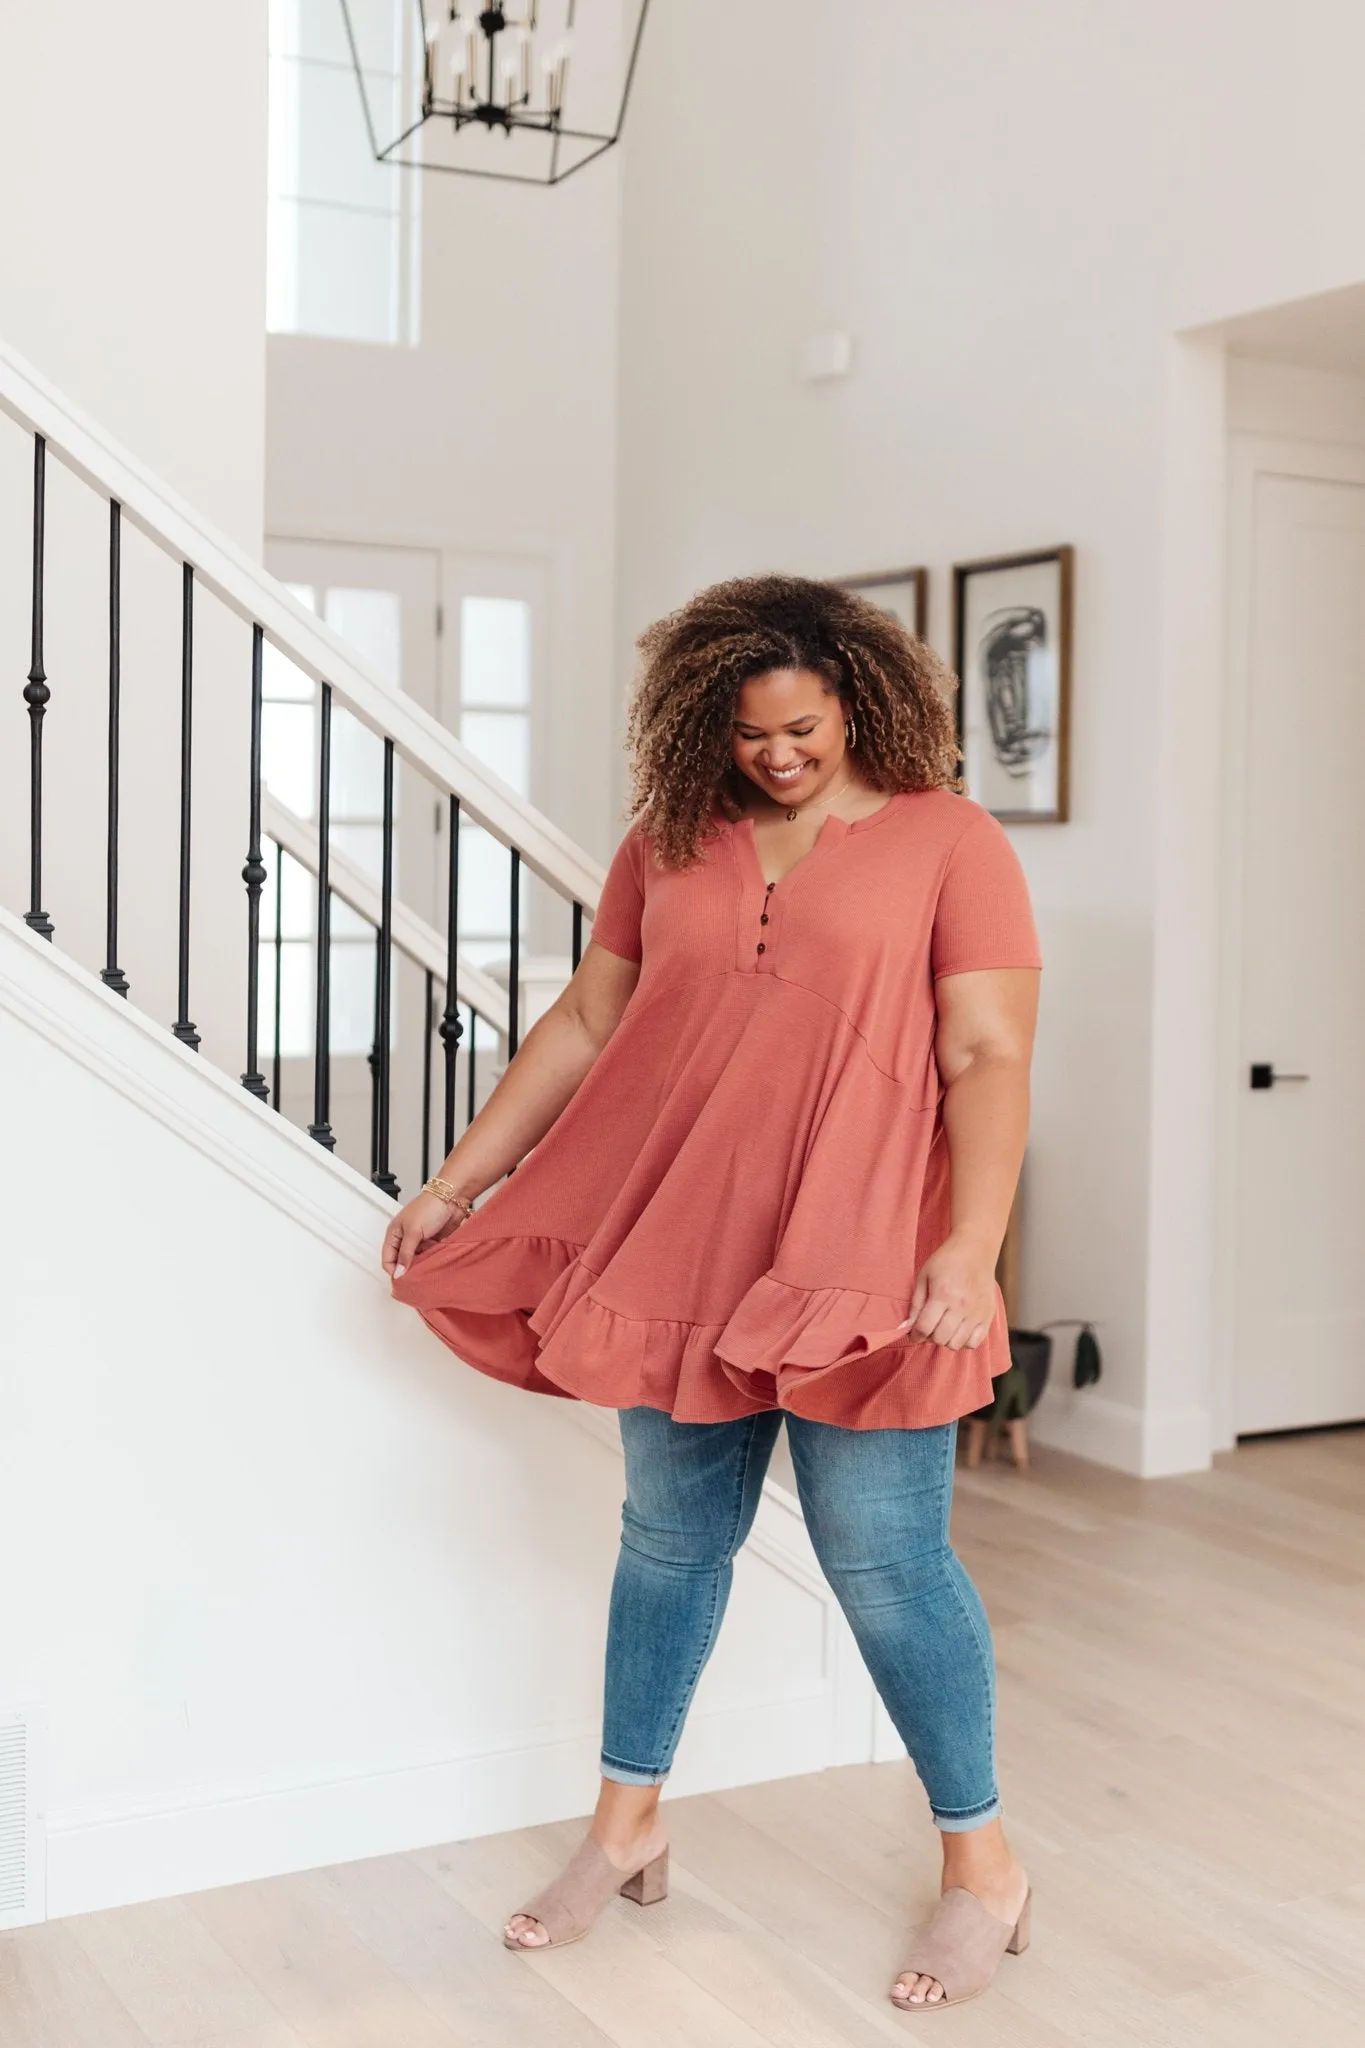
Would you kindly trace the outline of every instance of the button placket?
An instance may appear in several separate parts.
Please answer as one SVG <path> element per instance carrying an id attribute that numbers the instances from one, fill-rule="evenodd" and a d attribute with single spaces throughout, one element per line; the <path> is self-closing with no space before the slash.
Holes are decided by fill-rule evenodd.
<path id="1" fill-rule="evenodd" d="M 765 885 L 763 904 L 759 919 L 760 927 L 766 927 L 771 922 L 769 909 L 776 884 L 770 882 Z M 767 953 L 767 942 L 760 937 L 756 945 L 756 961 Z"/>

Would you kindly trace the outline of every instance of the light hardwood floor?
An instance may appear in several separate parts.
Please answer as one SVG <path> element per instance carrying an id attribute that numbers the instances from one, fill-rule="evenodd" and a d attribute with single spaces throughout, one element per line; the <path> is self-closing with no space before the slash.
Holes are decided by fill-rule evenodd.
<path id="1" fill-rule="evenodd" d="M 911 1917 L 934 1893 L 934 1845 L 909 1765 L 858 1766 L 670 1804 L 674 1880 L 668 1902 L 643 1910 L 616 1900 L 585 1942 L 533 1959 L 504 1952 L 497 1929 L 508 1911 L 555 1870 L 581 1835 L 581 1823 L 557 1825 L 52 1924 L 0 1938 L 0 2040 L 6 2048 L 618 2048 L 859 2048 L 918 2034 L 975 2048 L 1362 2048 L 1365 2024 L 1365 1431 L 1245 1446 L 1200 1477 L 1142 1484 L 1043 1451 L 1027 1478 L 1002 1468 L 960 1475 L 956 1537 L 993 1614 L 1001 1673 L 1001 1763 L 1011 1831 L 1036 1885 L 1034 1947 L 1005 1963 L 990 1995 L 949 2013 L 904 2016 L 886 2002 Z"/>

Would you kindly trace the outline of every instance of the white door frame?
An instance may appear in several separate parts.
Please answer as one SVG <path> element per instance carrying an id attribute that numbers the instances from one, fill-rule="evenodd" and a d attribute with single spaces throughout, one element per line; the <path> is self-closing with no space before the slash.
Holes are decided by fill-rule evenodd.
<path id="1" fill-rule="evenodd" d="M 1236 1389 L 1236 1195 L 1238 1160 L 1238 1114 L 1242 1089 L 1241 993 L 1244 946 L 1245 799 L 1252 648 L 1251 636 L 1256 492 L 1260 479 L 1271 478 L 1365 486 L 1365 446 L 1235 432 L 1228 437 L 1226 643 L 1220 794 L 1222 817 L 1219 894 L 1217 1137 L 1211 1393 L 1213 1450 L 1231 1448 L 1235 1441 Z"/>

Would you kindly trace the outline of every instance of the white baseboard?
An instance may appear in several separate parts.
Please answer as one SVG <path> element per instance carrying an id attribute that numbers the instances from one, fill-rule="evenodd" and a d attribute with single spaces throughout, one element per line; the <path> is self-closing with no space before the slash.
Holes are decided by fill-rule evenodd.
<path id="1" fill-rule="evenodd" d="M 1051 1385 L 1029 1422 L 1029 1433 L 1036 1442 L 1145 1479 L 1206 1470 L 1210 1464 L 1211 1422 L 1206 1409 L 1195 1407 L 1147 1410 L 1089 1391 Z"/>
<path id="2" fill-rule="evenodd" d="M 47 1845 L 47 1916 L 51 1919 L 585 1815 L 596 1797 L 598 1749 L 594 1731 L 584 1730 L 542 1743 L 342 1781 L 293 1787 L 176 1809 L 50 1827 Z M 687 1795 L 822 1769 L 829 1761 L 830 1696 L 822 1690 L 807 1696 L 693 1714 L 668 1783 L 670 1795 Z"/>
<path id="3" fill-rule="evenodd" d="M 1206 1470 L 1210 1468 L 1212 1451 L 1212 1420 L 1208 1410 L 1200 1405 L 1175 1408 L 1156 1408 L 1144 1414 L 1142 1477 L 1156 1478 Z"/>
<path id="4" fill-rule="evenodd" d="M 1142 1411 L 1096 1393 L 1049 1385 L 1038 1407 L 1029 1417 L 1029 1435 L 1038 1443 L 1136 1475 L 1142 1470 Z"/>

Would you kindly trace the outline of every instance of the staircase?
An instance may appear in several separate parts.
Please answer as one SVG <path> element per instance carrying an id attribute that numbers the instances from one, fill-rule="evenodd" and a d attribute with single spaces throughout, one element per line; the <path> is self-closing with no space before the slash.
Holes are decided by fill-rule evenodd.
<path id="1" fill-rule="evenodd" d="M 391 1203 L 442 1157 L 526 1028 L 527 936 L 577 965 L 603 877 L 597 864 L 2 345 L 0 349 L 0 653 L 21 633 L 28 677 L 0 711 L 0 1123 L 8 1143 L 0 1214 L 11 1270 L 0 1308 L 0 1546 L 0 1726 L 22 1734 L 21 1824 L 0 1828 L 0 1926 L 580 1813 L 592 1798 L 606 1598 L 619 1523 L 619 1438 L 610 1412 L 528 1398 L 466 1371 L 390 1297 L 376 1255 Z M 673 1789 L 697 1790 L 895 1752 L 850 1638 L 814 1563 L 790 1486 L 770 1480 L 722 1642 L 698 1697 Z M 263 678 L 271 649 L 316 686 L 315 815 L 291 813 L 262 782 Z M 330 826 L 333 731 L 344 716 L 381 748 L 383 807 L 377 874 L 345 851 Z M 505 963 L 465 959 L 460 942 L 462 820 L 487 832 L 505 863 L 510 941 Z M 279 965 L 290 867 L 310 879 L 314 981 L 307 1060 L 280 1043 Z M 363 1059 L 337 1051 L 331 939 L 343 914 L 371 935 L 373 1039 Z M 436 924 L 413 914 L 394 885 L 403 818 L 436 799 L 448 857 Z M 478 1062 L 475 1021 L 497 1042 Z"/>
<path id="2" fill-rule="evenodd" d="M 105 957 L 99 972 L 106 985 L 136 1000 L 120 962 L 120 815 L 126 767 L 122 758 L 124 534 L 132 528 L 168 558 L 179 574 L 180 681 L 178 767 L 176 1009 L 171 1032 L 194 1050 L 202 1043 L 192 1013 L 198 935 L 192 914 L 196 801 L 203 778 L 218 769 L 195 749 L 196 644 L 207 599 L 245 627 L 236 695 L 248 755 L 240 800 L 244 831 L 240 944 L 245 972 L 242 1086 L 263 1102 L 273 1098 L 262 1064 L 260 981 L 267 846 L 281 846 L 316 878 L 312 1134 L 329 1150 L 332 1038 L 329 969 L 334 900 L 339 899 L 374 929 L 375 941 L 374 1143 L 369 1172 L 376 1185 L 397 1194 L 388 1154 L 392 1080 L 389 1061 L 395 949 L 417 962 L 440 1003 L 433 1022 L 444 1067 L 442 1134 L 447 1150 L 456 1130 L 456 1072 L 466 1028 L 460 1008 L 491 1023 L 510 1058 L 519 1037 L 519 974 L 509 968 L 504 991 L 460 957 L 460 823 L 473 820 L 506 850 L 512 962 L 519 962 L 525 875 L 536 876 L 565 911 L 571 964 L 581 956 L 584 917 L 596 904 L 603 871 L 546 818 L 530 807 L 445 728 L 373 674 L 336 635 L 223 536 L 210 533 L 185 507 L 8 351 L 0 346 L 0 407 L 32 441 L 29 670 L 24 694 L 30 729 L 28 900 L 23 919 L 39 936 L 57 936 L 45 895 L 44 749 L 47 724 L 63 717 L 61 684 L 50 682 L 45 664 L 50 607 L 49 472 L 58 463 L 108 506 L 107 651 L 106 733 Z M 262 686 L 266 647 L 275 648 L 319 688 L 316 825 L 294 818 L 263 789 L 261 771 Z M 380 878 L 370 884 L 330 845 L 331 731 L 339 712 L 352 717 L 382 744 L 385 800 Z M 445 931 L 419 928 L 394 900 L 395 788 L 399 763 L 449 808 Z M 95 709 L 82 692 L 81 718 Z"/>

